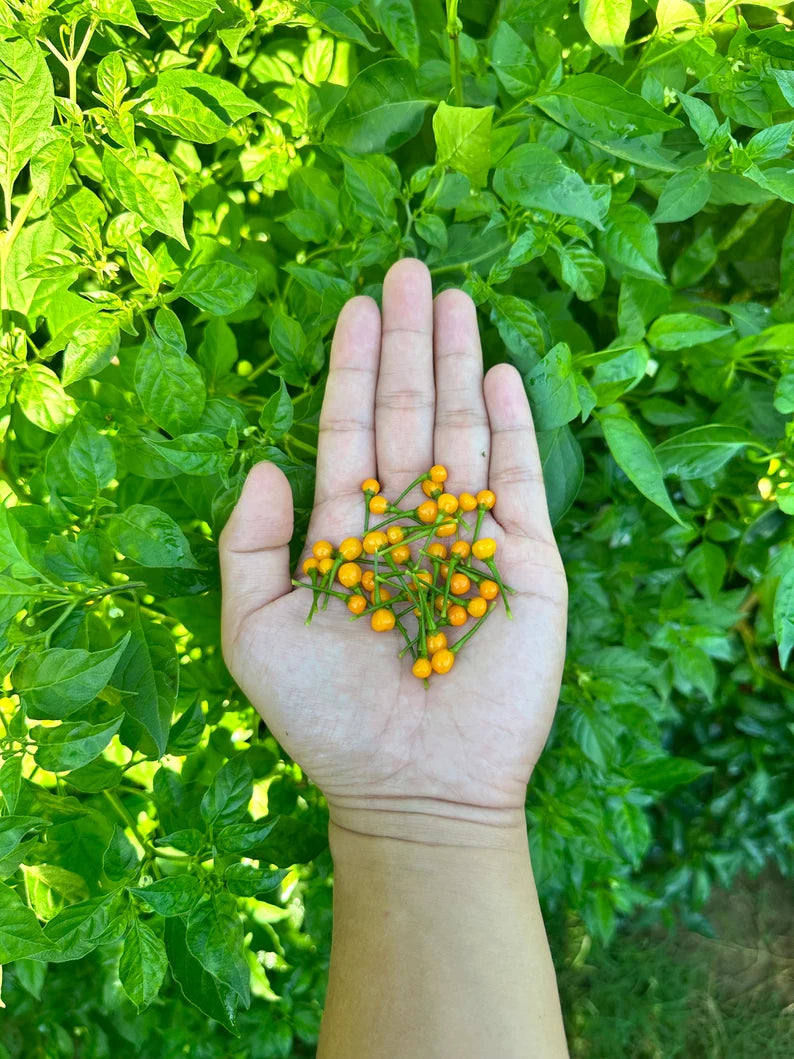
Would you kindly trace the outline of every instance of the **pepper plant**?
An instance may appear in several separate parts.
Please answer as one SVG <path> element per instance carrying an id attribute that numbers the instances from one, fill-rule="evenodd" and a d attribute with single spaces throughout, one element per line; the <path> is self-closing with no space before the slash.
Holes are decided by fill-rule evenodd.
<path id="1" fill-rule="evenodd" d="M 556 725 L 527 795 L 528 836 L 545 909 L 582 937 L 604 943 L 627 913 L 698 920 L 711 886 L 771 861 L 792 873 L 792 682 L 786 672 L 794 639 L 794 569 L 791 414 L 794 409 L 793 34 L 786 4 L 729 0 L 464 0 L 261 0 L 0 0 L 0 172 L 4 217 L 0 245 L 0 608 L 4 681 L 0 710 L 0 965 L 6 965 L 1 1056 L 180 1055 L 188 1038 L 196 1055 L 307 1056 L 316 1041 L 329 953 L 331 873 L 324 799 L 272 738 L 231 680 L 220 655 L 217 539 L 252 464 L 271 459 L 288 474 L 297 507 L 296 560 L 311 506 L 318 418 L 331 331 L 340 308 L 353 293 L 379 295 L 384 269 L 405 254 L 425 260 L 437 287 L 464 286 L 478 306 L 486 365 L 508 358 L 522 372 L 532 406 L 552 514 L 571 585 L 568 660 Z"/>

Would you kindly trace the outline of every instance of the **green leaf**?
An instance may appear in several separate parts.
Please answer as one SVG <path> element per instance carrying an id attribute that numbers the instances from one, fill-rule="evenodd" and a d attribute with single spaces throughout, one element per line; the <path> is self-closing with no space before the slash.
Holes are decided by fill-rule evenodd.
<path id="1" fill-rule="evenodd" d="M 536 57 L 508 22 L 501 20 L 488 42 L 489 58 L 497 78 L 504 89 L 514 97 L 523 97 L 536 91 L 541 79 L 541 72 Z"/>
<path id="2" fill-rule="evenodd" d="M 83 321 L 76 329 L 69 340 L 64 353 L 62 379 L 64 385 L 68 385 L 85 377 L 97 374 L 105 368 L 118 353 L 120 342 L 120 329 L 118 316 L 110 313 L 100 313 Z"/>
<path id="3" fill-rule="evenodd" d="M 419 35 L 412 0 L 369 0 L 369 7 L 381 31 L 392 44 L 397 52 L 415 67 L 419 65 Z"/>
<path id="4" fill-rule="evenodd" d="M 56 727 L 36 726 L 29 732 L 38 745 L 34 758 L 37 764 L 43 769 L 53 772 L 66 772 L 82 767 L 95 759 L 105 748 L 121 726 L 123 716 L 119 715 L 110 721 L 93 725 L 85 721 L 71 722 L 65 721 Z"/>
<path id="5" fill-rule="evenodd" d="M 157 913 L 165 917 L 187 914 L 197 905 L 202 895 L 202 889 L 195 875 L 181 874 L 160 879 L 144 888 L 129 887 L 129 892 L 140 898 Z"/>
<path id="6" fill-rule="evenodd" d="M 80 768 L 69 772 L 68 783 L 80 791 L 87 793 L 97 793 L 117 786 L 121 781 L 123 774 L 121 766 L 108 761 L 102 758 L 97 758 L 96 760 Z"/>
<path id="7" fill-rule="evenodd" d="M 427 214 L 415 218 L 414 229 L 419 237 L 423 239 L 431 246 L 436 247 L 443 251 L 447 250 L 448 240 L 448 229 L 442 218 L 435 214 Z"/>
<path id="8" fill-rule="evenodd" d="M 614 752 L 614 730 L 604 723 L 604 718 L 595 710 L 589 706 L 583 705 L 574 712 L 571 722 L 571 726 L 575 741 L 584 755 L 602 771 L 606 770 Z"/>
<path id="9" fill-rule="evenodd" d="M 652 219 L 656 223 L 667 223 L 683 221 L 699 212 L 708 201 L 711 193 L 711 182 L 708 172 L 700 166 L 685 169 L 671 177 L 664 186 Z"/>
<path id="10" fill-rule="evenodd" d="M 610 818 L 615 835 L 634 869 L 638 869 L 651 843 L 651 831 L 646 813 L 639 806 L 627 801 L 623 801 L 611 811 Z"/>
<path id="11" fill-rule="evenodd" d="M 77 413 L 78 407 L 74 400 L 64 391 L 60 381 L 53 371 L 43 364 L 34 363 L 28 365 L 22 376 L 17 392 L 17 402 L 27 418 L 41 429 L 50 433 L 61 433 Z"/>
<path id="12" fill-rule="evenodd" d="M 270 343 L 280 363 L 273 373 L 282 376 L 288 384 L 303 387 L 307 385 L 320 366 L 314 359 L 313 352 L 307 345 L 307 339 L 299 322 L 284 311 L 283 307 L 279 305 L 274 311 L 269 333 Z"/>
<path id="13" fill-rule="evenodd" d="M 684 480 L 710 476 L 716 472 L 752 440 L 741 428 L 726 424 L 711 424 L 697 427 L 670 438 L 656 446 L 655 453 L 665 475 L 673 474 Z"/>
<path id="14" fill-rule="evenodd" d="M 114 149 L 106 144 L 102 158 L 102 170 L 112 192 L 121 203 L 154 229 L 176 239 L 184 246 L 188 247 L 182 223 L 183 209 L 182 195 L 175 171 L 163 158 L 154 152 L 141 149 L 134 151 L 127 148 Z"/>
<path id="15" fill-rule="evenodd" d="M 163 981 L 168 964 L 164 942 L 148 925 L 137 918 L 132 917 L 119 964 L 119 978 L 122 988 L 139 1012 L 150 1005 L 158 994 Z"/>
<path id="16" fill-rule="evenodd" d="M 113 51 L 102 57 L 97 66 L 96 73 L 97 88 L 111 109 L 118 109 L 127 90 L 127 73 L 123 58 L 119 52 Z"/>
<path id="17" fill-rule="evenodd" d="M 126 26 L 135 29 L 148 38 L 148 34 L 137 18 L 136 12 L 132 0 L 97 0 L 96 12 L 100 19 L 113 25 Z"/>
<path id="18" fill-rule="evenodd" d="M 118 898 L 114 895 L 101 894 L 68 906 L 47 923 L 44 933 L 51 947 L 46 950 L 46 959 L 51 962 L 62 962 L 79 959 L 96 948 L 100 940 L 118 920 Z M 43 953 L 39 958 L 45 958 Z"/>
<path id="19" fill-rule="evenodd" d="M 183 22 L 187 20 L 195 20 L 202 19 L 218 6 L 216 0 L 141 0 L 141 7 L 145 10 L 150 9 L 154 15 L 168 22 Z"/>
<path id="20" fill-rule="evenodd" d="M 159 73 L 152 86 L 141 97 L 141 104 L 136 113 L 145 116 L 148 121 L 185 140 L 206 144 L 214 143 L 222 139 L 237 122 L 254 112 L 265 112 L 261 105 L 248 97 L 231 81 L 193 70 L 173 69 Z"/>
<path id="21" fill-rule="evenodd" d="M 707 343 L 732 334 L 734 329 L 731 325 L 724 325 L 710 318 L 688 313 L 677 313 L 660 316 L 652 325 L 648 333 L 647 339 L 650 344 L 661 350 L 677 350 Z"/>
<path id="22" fill-rule="evenodd" d="M 185 999 L 205 1014 L 219 1022 L 236 1036 L 240 1035 L 236 1025 L 239 997 L 236 991 L 224 985 L 204 968 L 188 949 L 186 937 L 186 924 L 181 916 L 166 918 L 164 936 L 169 965 L 173 976 L 179 985 Z"/>
<path id="23" fill-rule="evenodd" d="M 604 433 L 605 440 L 616 463 L 640 492 L 668 514 L 680 525 L 686 525 L 675 510 L 665 487 L 661 468 L 653 449 L 636 423 L 625 415 L 604 412 L 596 413 Z"/>
<path id="24" fill-rule="evenodd" d="M 165 753 L 179 686 L 179 662 L 174 639 L 166 627 L 157 622 L 143 620 L 138 612 L 128 634 L 129 639 L 125 650 L 119 659 L 111 680 L 112 686 L 125 693 L 123 701 L 126 717 L 121 735 L 127 745 L 139 745 L 140 728 L 150 737 L 151 743 L 140 748 L 161 756 Z"/>
<path id="25" fill-rule="evenodd" d="M 590 38 L 612 58 L 622 63 L 622 49 L 631 18 L 631 0 L 581 0 L 579 12 L 583 24 Z"/>
<path id="26" fill-rule="evenodd" d="M 368 40 L 358 24 L 358 20 L 347 16 L 345 12 L 357 6 L 356 0 L 336 0 L 332 3 L 321 0 L 305 0 L 295 5 L 300 9 L 315 19 L 335 36 L 352 41 L 371 51 L 377 50 Z"/>
<path id="27" fill-rule="evenodd" d="M 392 160 L 382 155 L 371 155 L 367 157 L 357 157 L 343 153 L 344 175 L 344 186 L 353 200 L 356 212 L 373 221 L 379 228 L 388 229 L 393 225 L 396 219 L 396 208 L 393 202 L 400 194 L 400 176 L 399 171 Z"/>
<path id="28" fill-rule="evenodd" d="M 325 134 L 327 142 L 344 148 L 352 153 L 361 154 L 391 151 L 416 135 L 421 127 L 425 109 L 430 101 L 419 96 L 412 67 L 406 60 L 388 58 L 375 63 L 362 70 L 351 83 L 326 128 Z"/>
<path id="29" fill-rule="evenodd" d="M 25 528 L 21 525 L 13 511 L 4 505 L 0 505 L 0 570 L 4 570 L 16 577 L 29 577 L 38 573 L 31 562 L 29 539 Z"/>
<path id="30" fill-rule="evenodd" d="M 566 248 L 554 246 L 561 268 L 561 278 L 576 294 L 581 301 L 591 301 L 600 295 L 603 289 L 606 276 L 604 264 L 589 248 L 580 244 L 574 244 Z"/>
<path id="31" fill-rule="evenodd" d="M 245 756 L 239 755 L 226 762 L 215 775 L 211 784 L 201 801 L 201 816 L 208 826 L 218 827 L 238 821 L 244 815 L 253 792 L 253 774 Z"/>
<path id="32" fill-rule="evenodd" d="M 676 757 L 660 756 L 660 757 L 637 762 L 623 768 L 623 772 L 637 787 L 652 791 L 666 792 L 678 786 L 689 783 L 712 771 L 713 767 L 704 765 L 692 760 Z"/>
<path id="33" fill-rule="evenodd" d="M 720 123 L 712 108 L 706 103 L 698 98 L 679 91 L 677 95 L 688 118 L 691 126 L 697 137 L 704 146 L 710 145 L 718 130 Z"/>
<path id="34" fill-rule="evenodd" d="M 171 727 L 168 737 L 166 749 L 168 753 L 181 755 L 186 754 L 195 749 L 206 727 L 206 718 L 198 693 L 194 701 Z"/>
<path id="35" fill-rule="evenodd" d="M 753 164 L 745 171 L 744 175 L 766 191 L 786 202 L 794 203 L 794 177 L 788 165 L 771 167 L 762 170 Z"/>
<path id="36" fill-rule="evenodd" d="M 587 138 L 595 133 L 609 140 L 635 137 L 664 132 L 682 126 L 680 122 L 645 100 L 642 96 L 629 91 L 616 82 L 599 74 L 584 73 L 570 77 L 551 93 L 535 97 L 532 102 L 558 123 Z"/>
<path id="37" fill-rule="evenodd" d="M 11 963 L 22 958 L 32 957 L 48 948 L 50 944 L 41 927 L 33 911 L 23 903 L 16 891 L 0 881 L 0 965 Z"/>
<path id="38" fill-rule="evenodd" d="M 680 644 L 672 656 L 673 678 L 674 686 L 684 695 L 691 698 L 698 691 L 710 702 L 713 702 L 717 681 L 717 673 L 712 659 L 699 647 Z"/>
<path id="39" fill-rule="evenodd" d="M 610 212 L 605 231 L 599 237 L 600 249 L 620 266 L 620 272 L 624 270 L 639 277 L 655 280 L 664 280 L 664 275 L 659 264 L 657 231 L 647 215 L 639 206 L 628 203 L 615 208 Z"/>
<path id="40" fill-rule="evenodd" d="M 689 552 L 684 561 L 684 568 L 689 579 L 705 598 L 714 601 L 722 585 L 727 569 L 727 559 L 722 548 L 708 541 L 703 541 Z"/>
<path id="41" fill-rule="evenodd" d="M 787 667 L 792 648 L 794 644 L 794 567 L 790 567 L 785 572 L 778 583 L 774 599 L 773 623 L 778 649 L 779 659 L 781 670 Z"/>
<path id="42" fill-rule="evenodd" d="M 764 129 L 753 135 L 745 146 L 746 153 L 756 164 L 782 157 L 788 152 L 790 140 L 794 134 L 794 121 L 789 121 L 784 123 L 776 124 Z"/>
<path id="43" fill-rule="evenodd" d="M 190 357 L 164 342 L 159 335 L 152 332 L 146 336 L 135 363 L 134 382 L 136 391 L 146 414 L 160 427 L 173 436 L 193 430 L 196 426 L 206 403 L 206 392 L 200 370 Z"/>
<path id="44" fill-rule="evenodd" d="M 156 260 L 152 254 L 140 243 L 128 239 L 127 244 L 127 259 L 128 267 L 133 278 L 142 288 L 152 295 L 156 294 L 162 282 L 162 276 Z"/>
<path id="45" fill-rule="evenodd" d="M 17 40 L 0 40 L 0 185 L 4 190 L 6 202 L 10 206 L 12 191 L 16 179 L 22 169 L 31 158 L 34 145 L 41 134 L 51 127 L 54 108 L 54 92 L 52 80 L 42 49 L 19 36 Z"/>
<path id="46" fill-rule="evenodd" d="M 106 526 L 106 535 L 116 550 L 134 562 L 147 567 L 165 567 L 180 566 L 196 569 L 200 568 L 192 554 L 187 540 L 179 527 L 169 515 L 152 505 L 134 504 L 121 513 L 111 514 Z"/>
<path id="47" fill-rule="evenodd" d="M 230 893 L 243 897 L 256 897 L 260 894 L 276 889 L 290 872 L 291 868 L 271 870 L 247 864 L 238 863 L 229 865 L 224 872 L 224 880 Z"/>
<path id="48" fill-rule="evenodd" d="M 492 106 L 479 108 L 451 106 L 442 101 L 434 114 L 432 123 L 436 144 L 437 163 L 442 166 L 448 166 L 468 177 L 475 187 L 481 187 L 486 184 L 491 160 L 491 124 L 494 110 Z"/>
<path id="49" fill-rule="evenodd" d="M 118 661 L 127 647 L 130 637 L 129 632 L 114 646 L 105 650 L 92 652 L 82 649 L 51 648 L 28 655 L 13 671 L 14 687 L 21 695 L 31 717 L 38 718 L 63 719 L 93 700 L 108 684 Z"/>
<path id="50" fill-rule="evenodd" d="M 55 864 L 25 864 L 23 868 L 27 893 L 33 909 L 41 919 L 52 920 L 66 905 L 85 900 L 89 897 L 88 885 L 81 875 Z"/>
<path id="51" fill-rule="evenodd" d="M 570 349 L 566 343 L 558 343 L 543 358 L 533 370 L 526 375 L 524 380 L 531 406 L 533 421 L 536 430 L 545 431 L 553 430 L 568 423 L 582 411 L 574 374 Z"/>
<path id="52" fill-rule="evenodd" d="M 188 915 L 186 936 L 187 948 L 200 965 L 223 985 L 235 992 L 246 1008 L 250 1002 L 250 974 L 244 954 L 244 933 L 236 903 L 230 895 L 221 892 L 214 894 L 196 905 Z"/>
<path id="53" fill-rule="evenodd" d="M 224 260 L 217 260 L 207 264 L 201 264 L 183 274 L 173 291 L 173 295 L 184 298 L 197 307 L 218 316 L 230 315 L 242 308 L 251 300 L 256 292 L 256 275 L 253 270 Z"/>
<path id="54" fill-rule="evenodd" d="M 775 409 L 782 414 L 787 415 L 794 412 L 794 372 L 785 372 L 777 382 L 775 387 L 773 404 Z"/>
<path id="55" fill-rule="evenodd" d="M 257 821 L 231 824 L 221 828 L 215 835 L 215 843 L 218 848 L 226 852 L 242 854 L 251 852 L 256 846 L 265 841 L 279 820 L 278 815 Z"/>
<path id="56" fill-rule="evenodd" d="M 80 415 L 59 436 L 47 453 L 45 475 L 50 489 L 62 498 L 75 497 L 82 498 L 88 507 L 93 504 L 101 491 L 112 482 L 116 474 L 116 465 L 110 441 Z"/>
<path id="57" fill-rule="evenodd" d="M 30 162 L 30 172 L 31 184 L 44 208 L 49 207 L 60 193 L 64 186 L 74 156 L 74 152 L 67 128 L 61 127 L 47 128 L 39 137 L 33 147 L 33 153 Z"/>
<path id="58" fill-rule="evenodd" d="M 29 833 L 41 831 L 49 822 L 39 817 L 15 815 L 0 816 L 0 860 L 3 859 L 17 847 Z"/>
<path id="59" fill-rule="evenodd" d="M 263 863 L 274 864 L 279 867 L 287 867 L 296 863 L 304 863 L 314 859 L 322 851 L 328 847 L 327 837 L 325 833 L 320 833 L 304 821 L 290 816 L 282 815 L 266 840 L 250 850 L 248 856 Z"/>
<path id="60" fill-rule="evenodd" d="M 348 299 L 356 293 L 350 282 L 338 276 L 333 276 L 323 271 L 298 265 L 289 261 L 283 268 L 307 291 L 317 295 L 320 303 L 319 317 L 336 317 Z"/>
<path id="61" fill-rule="evenodd" d="M 119 825 L 114 825 L 113 834 L 103 856 L 103 870 L 108 879 L 114 882 L 120 882 L 137 874 L 140 864 L 140 859 L 133 845 Z"/>
<path id="62" fill-rule="evenodd" d="M 153 845 L 160 848 L 173 848 L 187 853 L 194 854 L 198 853 L 201 849 L 204 841 L 204 837 L 201 831 L 191 828 L 186 828 L 153 840 Z"/>
<path id="63" fill-rule="evenodd" d="M 319 85 L 327 81 L 333 69 L 334 53 L 334 41 L 327 37 L 322 37 L 311 42 L 305 50 L 301 58 L 301 70 L 304 77 L 310 84 Z"/>
<path id="64" fill-rule="evenodd" d="M 234 458 L 234 453 L 227 449 L 222 439 L 215 434 L 199 432 L 192 434 L 182 434 L 173 439 L 166 439 L 159 435 L 141 435 L 132 443 L 136 450 L 132 465 L 137 473 L 156 478 L 171 478 L 177 473 L 199 476 L 223 474 L 228 470 Z M 158 466 L 162 465 L 162 472 L 154 473 L 154 468 L 144 468 L 138 461 L 138 450 L 144 457 L 151 456 Z"/>
<path id="65" fill-rule="evenodd" d="M 294 413 L 293 405 L 283 378 L 280 381 L 279 390 L 270 397 L 263 407 L 259 420 L 259 424 L 263 431 L 265 438 L 270 441 L 276 441 L 289 431 L 293 423 Z"/>
<path id="66" fill-rule="evenodd" d="M 542 328 L 535 310 L 529 302 L 512 295 L 501 295 L 493 294 L 491 300 L 491 320 L 496 326 L 502 340 L 513 355 L 513 361 L 523 374 L 535 367 L 538 357 L 543 353 L 545 346 Z"/>
<path id="67" fill-rule="evenodd" d="M 7 757 L 0 767 L 0 791 L 5 801 L 5 813 L 14 814 L 22 787 L 22 756 Z"/>
<path id="68" fill-rule="evenodd" d="M 548 148 L 540 144 L 532 143 L 517 147 L 504 157 L 495 171 L 493 185 L 497 194 L 508 203 L 517 203 L 528 209 L 540 209 L 588 221 L 599 229 L 603 228 L 600 212 L 588 186 L 576 172 L 563 164 L 558 156 Z"/>

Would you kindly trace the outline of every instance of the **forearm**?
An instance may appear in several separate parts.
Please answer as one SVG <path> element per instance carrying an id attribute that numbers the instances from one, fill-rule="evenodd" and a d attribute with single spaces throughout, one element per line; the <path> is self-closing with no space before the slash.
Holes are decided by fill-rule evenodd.
<path id="1" fill-rule="evenodd" d="M 382 814 L 392 838 L 371 837 L 330 823 L 329 835 L 335 870 L 333 943 L 329 986 L 317 1059 L 491 1059 L 559 1059 L 567 1054 L 556 983 L 530 865 L 523 812 L 507 827 L 414 815 Z M 339 813 L 337 819 L 354 828 L 373 830 L 353 813 Z"/>

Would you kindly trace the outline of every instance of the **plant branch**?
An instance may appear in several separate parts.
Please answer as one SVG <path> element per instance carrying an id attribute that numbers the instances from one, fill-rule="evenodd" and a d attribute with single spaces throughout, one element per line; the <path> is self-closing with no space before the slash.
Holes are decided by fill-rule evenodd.
<path id="1" fill-rule="evenodd" d="M 458 17 L 458 0 L 447 0 L 447 33 L 449 38 L 450 52 L 450 73 L 455 102 L 455 106 L 464 106 L 464 101 L 460 58 L 459 35 L 463 25 Z"/>

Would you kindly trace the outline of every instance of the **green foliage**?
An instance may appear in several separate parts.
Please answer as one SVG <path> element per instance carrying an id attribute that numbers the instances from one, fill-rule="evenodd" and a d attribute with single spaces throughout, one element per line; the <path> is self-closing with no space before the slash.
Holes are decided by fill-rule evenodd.
<path id="1" fill-rule="evenodd" d="M 164 1054 L 168 1025 L 192 1026 L 197 1055 L 236 1054 L 227 1032 L 246 1035 L 245 1056 L 307 1055 L 316 1040 L 328 959 L 330 894 L 325 801 L 265 730 L 219 656 L 217 538 L 252 464 L 271 459 L 289 476 L 297 511 L 296 554 L 311 506 L 318 420 L 331 331 L 341 305 L 356 292 L 378 296 L 384 269 L 408 253 L 426 261 L 437 287 L 464 286 L 478 306 L 486 364 L 508 359 L 522 372 L 532 404 L 552 514 L 570 579 L 568 661 L 556 724 L 527 796 L 534 869 L 548 911 L 566 911 L 599 941 L 632 909 L 697 921 L 712 884 L 772 861 L 790 874 L 794 816 L 783 800 L 792 783 L 791 682 L 784 674 L 794 643 L 794 547 L 789 527 L 794 376 L 794 182 L 791 171 L 794 42 L 769 6 L 524 0 L 442 6 L 401 0 L 266 2 L 191 0 L 0 3 L 0 177 L 6 225 L 0 239 L 0 432 L 0 643 L 5 679 L 0 742 L 0 963 L 12 963 L 17 1007 L 0 1054 L 30 1056 L 33 1025 L 44 1055 L 66 1055 L 75 1025 L 88 1026 L 85 1055 Z M 100 971 L 113 1027 L 86 1000 L 77 1022 L 64 1021 L 72 980 L 96 982 Z"/>

